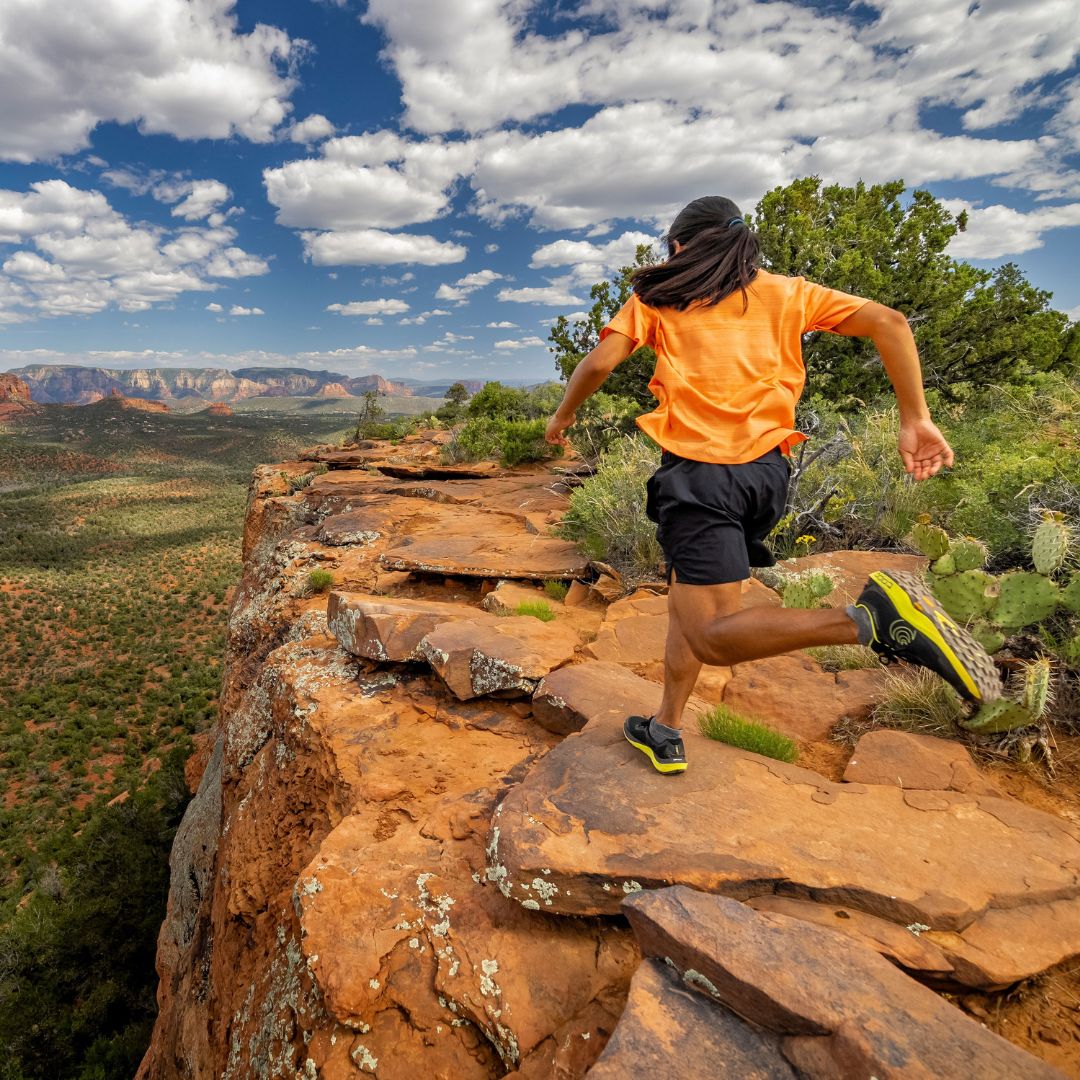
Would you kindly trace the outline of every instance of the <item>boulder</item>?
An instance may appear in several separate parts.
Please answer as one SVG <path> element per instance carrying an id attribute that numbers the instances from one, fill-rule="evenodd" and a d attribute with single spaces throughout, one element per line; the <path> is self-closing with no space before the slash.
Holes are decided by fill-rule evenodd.
<path id="1" fill-rule="evenodd" d="M 327 623 L 330 630 L 349 654 L 378 661 L 403 662 L 427 659 L 420 646 L 425 636 L 442 624 L 463 619 L 478 622 L 493 622 L 495 617 L 462 604 L 332 591 L 327 606 Z"/>
<path id="2" fill-rule="evenodd" d="M 579 644 L 578 635 L 569 627 L 557 622 L 545 623 L 530 617 L 501 618 L 476 612 L 477 617 L 443 623 L 426 634 L 418 647 L 418 652 L 461 701 L 501 691 L 511 691 L 532 694 L 540 680 L 550 672 L 570 660 Z"/>
<path id="3" fill-rule="evenodd" d="M 629 715 L 653 716 L 659 707 L 663 689 L 658 683 L 643 679 L 619 664 L 595 661 L 561 667 L 544 678 L 533 695 L 533 717 L 542 727 L 556 734 L 567 735 L 584 727 L 590 717 L 601 717 L 607 722 L 620 724 Z M 698 698 L 691 698 L 687 708 L 690 713 L 707 711 L 710 704 Z"/>
<path id="4" fill-rule="evenodd" d="M 602 1055 L 587 1075 L 590 1080 L 626 1080 L 631 1077 L 647 1077 L 651 1080 L 684 1080 L 688 1077 L 726 1077 L 732 1080 L 796 1080 L 797 1075 L 781 1052 L 781 1038 L 773 1033 L 762 1031 L 687 986 L 669 964 L 647 957 L 635 972 L 624 1012 Z"/>
<path id="5" fill-rule="evenodd" d="M 812 1080 L 870 1076 L 883 1080 L 937 1080 L 941 1077 L 978 1077 L 982 1080 L 1062 1080 L 1063 1074 L 973 1021 L 940 996 L 912 980 L 878 954 L 838 934 L 779 914 L 756 913 L 733 900 L 679 887 L 633 896 L 622 905 L 645 956 L 668 958 L 687 985 L 769 1033 L 782 1037 L 781 1050 L 798 1075 Z"/>
<path id="6" fill-rule="evenodd" d="M 1080 832 L 1063 820 L 1002 798 L 953 792 L 905 791 L 895 787 L 835 784 L 810 771 L 745 752 L 686 731 L 689 771 L 673 778 L 655 773 L 625 741 L 617 720 L 601 714 L 544 756 L 502 803 L 493 820 L 489 875 L 509 897 L 522 901 L 536 899 L 528 883 L 545 873 L 544 909 L 568 915 L 613 914 L 629 892 L 677 883 L 743 900 L 773 893 L 848 907 L 926 933 L 949 959 L 956 983 L 984 988 L 1022 979 L 1080 952 Z"/>
<path id="7" fill-rule="evenodd" d="M 736 665 L 724 691 L 723 703 L 749 718 L 756 719 L 792 738 L 807 742 L 824 740 L 837 722 L 845 716 L 859 716 L 867 713 L 879 696 L 884 677 L 883 671 L 876 669 L 857 670 L 832 673 L 824 671 L 818 663 L 803 653 L 791 653 Z"/>
<path id="8" fill-rule="evenodd" d="M 584 574 L 589 562 L 574 543 L 521 532 L 496 532 L 474 515 L 468 515 L 459 535 L 448 534 L 445 530 L 419 534 L 381 555 L 381 563 L 387 569 L 473 577 L 512 578 L 540 580 L 573 578 Z"/>
<path id="9" fill-rule="evenodd" d="M 944 790 L 995 795 L 1001 794 L 1000 789 L 978 769 L 965 746 L 955 741 L 886 729 L 878 729 L 865 734 L 858 741 L 843 775 L 845 781 L 867 784 L 883 784 L 918 790 Z"/>

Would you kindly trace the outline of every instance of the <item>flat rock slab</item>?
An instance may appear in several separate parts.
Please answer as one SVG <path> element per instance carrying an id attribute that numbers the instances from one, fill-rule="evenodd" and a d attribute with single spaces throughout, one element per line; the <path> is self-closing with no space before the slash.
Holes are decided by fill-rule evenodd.
<path id="1" fill-rule="evenodd" d="M 725 688 L 723 702 L 734 710 L 777 730 L 791 738 L 807 742 L 824 740 L 838 721 L 844 716 L 858 716 L 867 712 L 879 696 L 884 677 L 882 670 L 867 669 L 832 673 L 824 671 L 816 661 L 801 653 L 794 653 L 738 664 Z"/>
<path id="2" fill-rule="evenodd" d="M 442 624 L 463 619 L 482 623 L 494 621 L 495 617 L 467 605 L 335 591 L 330 593 L 327 606 L 327 623 L 331 632 L 349 654 L 378 661 L 405 662 L 426 659 L 418 648 L 425 636 Z"/>
<path id="3" fill-rule="evenodd" d="M 783 915 L 756 913 L 736 901 L 679 887 L 631 897 L 623 906 L 645 955 L 670 959 L 687 984 L 769 1032 L 782 1036 L 782 1052 L 801 1077 L 824 1080 L 845 1077 L 876 1077 L 880 1080 L 938 1080 L 943 1077 L 977 1077 L 981 1080 L 1061 1080 L 1063 1074 L 976 1023 L 932 991 L 910 979 L 877 953 L 837 934 Z"/>
<path id="4" fill-rule="evenodd" d="M 640 677 L 621 665 L 597 661 L 590 661 L 560 668 L 544 678 L 533 695 L 533 717 L 543 728 L 563 736 L 581 730 L 590 718 L 603 717 L 606 722 L 620 725 L 628 715 L 653 716 L 659 707 L 663 690 L 659 684 Z M 710 706 L 704 700 L 692 698 L 687 706 L 690 713 L 707 711 Z"/>
<path id="5" fill-rule="evenodd" d="M 541 679 L 554 669 L 570 660 L 579 644 L 578 634 L 566 624 L 546 623 L 531 617 L 499 617 L 479 612 L 480 618 L 444 622 L 426 634 L 418 646 L 418 652 L 461 701 L 501 691 L 512 691 L 532 695 Z"/>
<path id="6" fill-rule="evenodd" d="M 958 742 L 929 736 L 883 729 L 865 733 L 858 741 L 843 775 L 845 781 L 867 784 L 887 784 L 907 789 L 960 791 L 976 794 L 1001 794 L 1000 789 L 978 769 L 966 748 Z"/>
<path id="7" fill-rule="evenodd" d="M 452 535 L 422 534 L 384 553 L 379 560 L 386 569 L 475 577 L 532 579 L 537 580 L 574 578 L 587 572 L 588 560 L 574 543 L 530 534 L 526 532 L 495 534 L 489 532 L 484 521 L 473 516 L 470 535 Z"/>
<path id="8" fill-rule="evenodd" d="M 644 959 L 633 976 L 626 1008 L 604 1052 L 586 1075 L 592 1080 L 625 1080 L 632 1077 L 647 1077 L 651 1080 L 685 1080 L 689 1077 L 703 1078 L 728 1077 L 732 1080 L 795 1080 L 796 1074 L 781 1053 L 779 1036 L 757 1030 L 726 1009 L 686 986 L 668 964 L 654 959 Z"/>
<path id="9" fill-rule="evenodd" d="M 1009 800 L 951 792 L 904 791 L 898 788 L 831 783 L 813 772 L 748 753 L 686 731 L 689 771 L 675 778 L 655 773 L 625 741 L 618 722 L 599 718 L 551 750 L 507 796 L 493 819 L 489 878 L 518 902 L 537 899 L 531 883 L 544 875 L 543 909 L 569 915 L 616 913 L 621 898 L 634 891 L 677 883 L 742 899 L 776 893 L 850 907 L 904 926 L 917 925 L 935 932 L 934 944 L 962 957 L 966 934 L 977 935 L 980 946 L 956 967 L 955 978 L 966 985 L 985 986 L 999 981 L 1006 972 L 1030 974 L 1034 955 L 1018 958 L 1013 929 L 1039 927 L 1038 961 L 1044 968 L 1080 952 L 1080 927 L 1063 918 L 1058 932 L 1048 930 L 1052 903 L 1080 904 L 1080 837 L 1065 821 Z"/>

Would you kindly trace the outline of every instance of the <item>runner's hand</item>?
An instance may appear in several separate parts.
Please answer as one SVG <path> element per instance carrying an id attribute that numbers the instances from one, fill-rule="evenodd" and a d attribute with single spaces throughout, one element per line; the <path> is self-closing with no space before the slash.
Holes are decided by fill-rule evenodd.
<path id="1" fill-rule="evenodd" d="M 898 449 L 906 470 L 915 480 L 920 481 L 934 476 L 944 467 L 952 467 L 954 460 L 953 451 L 936 425 L 927 419 L 901 425 L 898 443 Z"/>
<path id="2" fill-rule="evenodd" d="M 562 434 L 576 422 L 576 414 L 571 414 L 566 418 L 557 413 L 549 420 L 545 433 L 545 439 L 549 444 L 569 447 L 569 440 Z"/>

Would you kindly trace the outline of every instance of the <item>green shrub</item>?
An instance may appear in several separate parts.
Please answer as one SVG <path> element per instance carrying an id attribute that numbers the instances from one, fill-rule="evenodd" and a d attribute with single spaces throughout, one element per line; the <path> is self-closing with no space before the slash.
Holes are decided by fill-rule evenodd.
<path id="1" fill-rule="evenodd" d="M 496 457 L 501 453 L 501 445 L 502 423 L 487 418 L 477 417 L 469 420 L 455 432 L 451 441 L 444 446 L 441 452 L 441 458 L 444 463 L 451 464 L 469 463 Z"/>
<path id="2" fill-rule="evenodd" d="M 566 514 L 558 529 L 559 535 L 578 542 L 591 558 L 609 563 L 630 583 L 655 578 L 661 570 L 663 556 L 655 535 L 655 526 L 645 515 L 645 483 L 659 465 L 659 451 L 651 441 L 642 436 L 621 439 L 601 457 L 595 474 L 571 493 Z"/>
<path id="3" fill-rule="evenodd" d="M 549 444 L 545 439 L 546 420 L 542 419 L 523 421 L 509 421 L 502 425 L 500 440 L 500 460 L 503 465 L 512 466 L 559 457 L 562 453 L 561 446 Z"/>
<path id="4" fill-rule="evenodd" d="M 751 752 L 789 763 L 794 762 L 798 756 L 797 746 L 793 740 L 757 722 L 745 718 L 724 705 L 718 705 L 699 718 L 699 728 L 705 736 Z"/>
<path id="5" fill-rule="evenodd" d="M 551 580 L 544 582 L 543 587 L 545 593 L 551 598 L 562 603 L 568 592 L 568 586 L 565 582 L 559 581 Z"/>
<path id="6" fill-rule="evenodd" d="M 329 571 L 321 569 L 317 569 L 310 572 L 307 577 L 308 584 L 312 591 L 316 593 L 322 593 L 328 591 L 334 582 L 333 574 Z"/>
<path id="7" fill-rule="evenodd" d="M 516 609 L 517 616 L 530 616 L 544 622 L 549 622 L 555 619 L 555 615 L 546 601 L 526 601 L 519 604 Z"/>

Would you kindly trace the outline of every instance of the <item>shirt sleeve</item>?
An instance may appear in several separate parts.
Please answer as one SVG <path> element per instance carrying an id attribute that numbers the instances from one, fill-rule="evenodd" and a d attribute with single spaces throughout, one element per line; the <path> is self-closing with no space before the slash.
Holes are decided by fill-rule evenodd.
<path id="1" fill-rule="evenodd" d="M 804 318 L 803 323 L 803 333 L 823 330 L 828 331 L 833 329 L 845 319 L 870 301 L 866 299 L 805 281 L 803 295 Z"/>
<path id="2" fill-rule="evenodd" d="M 601 331 L 600 336 L 601 341 L 614 331 L 631 339 L 635 345 L 635 349 L 647 345 L 655 345 L 658 315 L 655 310 L 642 303 L 633 293 L 617 314 Z"/>

